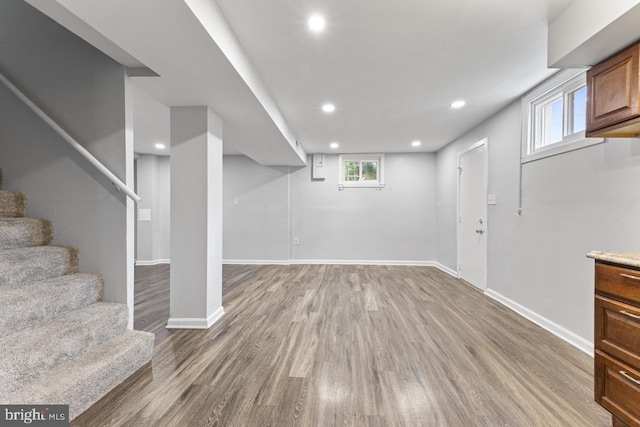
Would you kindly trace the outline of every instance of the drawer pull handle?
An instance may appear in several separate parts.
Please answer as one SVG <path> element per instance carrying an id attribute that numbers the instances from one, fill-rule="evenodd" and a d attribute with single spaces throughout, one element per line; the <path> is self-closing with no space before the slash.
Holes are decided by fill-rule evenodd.
<path id="1" fill-rule="evenodd" d="M 640 316 L 630 313 L 625 310 L 621 310 L 620 313 L 626 316 L 631 317 L 631 318 L 640 320 Z"/>
<path id="2" fill-rule="evenodd" d="M 634 383 L 635 384 L 640 386 L 640 380 L 637 380 L 632 377 L 624 371 L 619 371 L 620 376 L 621 375 L 628 380 Z"/>
<path id="3" fill-rule="evenodd" d="M 627 274 L 621 273 L 620 276 L 630 279 L 640 281 L 640 277 L 635 276 Z"/>

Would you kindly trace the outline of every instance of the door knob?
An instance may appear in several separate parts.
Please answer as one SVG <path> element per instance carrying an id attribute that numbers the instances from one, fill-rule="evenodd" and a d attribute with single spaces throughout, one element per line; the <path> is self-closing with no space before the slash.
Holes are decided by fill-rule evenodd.
<path id="1" fill-rule="evenodd" d="M 482 234 L 483 234 L 484 230 L 480 228 L 475 230 L 477 232 L 475 233 Z"/>

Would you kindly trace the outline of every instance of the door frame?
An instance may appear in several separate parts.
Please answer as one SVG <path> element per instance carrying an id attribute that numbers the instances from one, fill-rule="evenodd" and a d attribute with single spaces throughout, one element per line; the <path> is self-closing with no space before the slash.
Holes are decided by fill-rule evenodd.
<path id="1" fill-rule="evenodd" d="M 486 193 L 483 199 L 487 204 L 489 188 L 489 138 L 485 137 L 479 141 L 463 150 L 458 152 L 456 173 L 457 177 L 457 189 L 456 224 L 457 246 L 456 268 L 457 278 L 461 278 L 460 270 L 461 260 L 461 249 L 462 243 L 460 225 L 461 214 L 460 210 L 461 200 L 461 193 L 460 189 L 461 185 L 461 164 L 462 158 L 484 147 L 484 177 Z M 485 222 L 484 226 L 486 243 L 485 252 L 485 257 L 484 274 L 485 284 L 484 291 L 488 290 L 488 247 L 489 239 L 488 226 L 489 212 L 488 205 L 487 205 Z"/>

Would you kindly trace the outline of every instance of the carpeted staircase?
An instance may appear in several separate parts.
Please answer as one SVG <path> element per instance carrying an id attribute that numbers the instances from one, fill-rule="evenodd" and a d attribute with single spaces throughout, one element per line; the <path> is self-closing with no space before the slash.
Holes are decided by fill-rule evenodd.
<path id="1" fill-rule="evenodd" d="M 71 420 L 80 414 L 141 367 L 151 360 L 154 340 L 154 334 L 127 330 L 128 310 L 126 304 L 102 302 L 103 280 L 99 274 L 78 273 L 78 253 L 77 248 L 51 245 L 54 229 L 50 220 L 26 218 L 27 198 L 23 193 L 2 190 L 2 171 L 0 168 L 0 404 L 69 404 Z"/>

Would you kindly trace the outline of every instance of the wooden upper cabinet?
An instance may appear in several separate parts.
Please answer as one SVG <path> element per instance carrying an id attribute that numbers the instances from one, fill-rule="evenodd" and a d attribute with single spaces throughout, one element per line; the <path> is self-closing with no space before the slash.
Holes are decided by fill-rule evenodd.
<path id="1" fill-rule="evenodd" d="M 637 44 L 620 52 L 590 69 L 587 73 L 587 104 L 586 137 L 634 137 L 640 135 L 640 106 L 639 102 L 640 44 Z"/>

